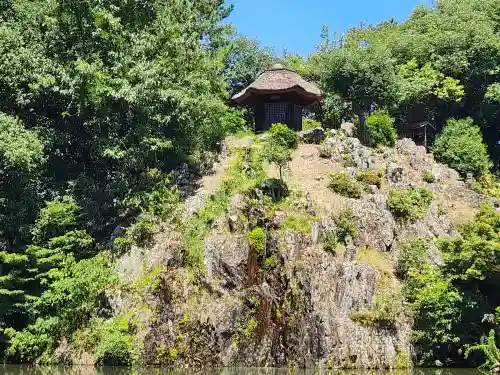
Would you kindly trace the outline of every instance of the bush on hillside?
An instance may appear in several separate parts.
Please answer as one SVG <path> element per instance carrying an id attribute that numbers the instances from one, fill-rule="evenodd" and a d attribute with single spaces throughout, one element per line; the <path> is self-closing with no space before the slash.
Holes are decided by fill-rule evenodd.
<path id="1" fill-rule="evenodd" d="M 413 221 L 423 218 L 433 198 L 432 192 L 425 188 L 398 188 L 390 191 L 387 201 L 387 204 L 395 216 Z"/>
<path id="2" fill-rule="evenodd" d="M 424 238 L 418 238 L 406 241 L 400 244 L 400 251 L 397 258 L 396 269 L 396 275 L 403 280 L 408 278 L 410 269 L 420 269 L 422 265 L 427 263 L 428 259 L 428 240 Z"/>
<path id="3" fill-rule="evenodd" d="M 264 159 L 270 163 L 275 164 L 278 168 L 281 182 L 283 183 L 283 170 L 291 160 L 293 150 L 297 148 L 299 139 L 297 133 L 283 124 L 273 124 L 271 128 L 268 132 L 263 152 Z"/>
<path id="4" fill-rule="evenodd" d="M 309 118 L 303 118 L 302 123 L 302 128 L 304 131 L 309 130 L 316 128 L 321 127 L 321 123 L 319 121 Z"/>
<path id="5" fill-rule="evenodd" d="M 325 233 L 322 240 L 323 240 L 323 249 L 328 252 L 332 253 L 334 256 L 338 245 L 338 239 L 336 231 L 330 231 L 326 233 Z"/>
<path id="6" fill-rule="evenodd" d="M 265 248 L 265 241 L 266 241 L 264 228 L 259 227 L 257 227 L 251 231 L 247 233 L 247 237 L 250 244 L 254 252 L 259 256 L 264 256 Z"/>
<path id="7" fill-rule="evenodd" d="M 268 133 L 267 143 L 270 143 L 278 145 L 286 149 L 293 150 L 298 147 L 299 139 L 298 134 L 294 130 L 290 129 L 287 125 L 280 123 L 276 124 L 273 124 Z"/>
<path id="8" fill-rule="evenodd" d="M 328 187 L 336 193 L 349 198 L 354 198 L 358 199 L 361 198 L 363 190 L 363 186 L 358 182 L 354 180 L 351 180 L 346 172 L 339 172 L 330 174 L 330 181 Z"/>
<path id="9" fill-rule="evenodd" d="M 436 178 L 432 172 L 427 170 L 422 173 L 422 177 L 423 181 L 428 183 L 432 183 L 436 182 Z"/>
<path id="10" fill-rule="evenodd" d="M 487 172 L 490 166 L 486 145 L 483 143 L 483 139 L 479 127 L 474 124 L 472 119 L 468 118 L 466 119 L 452 119 L 448 120 L 442 132 L 437 138 L 433 146 L 433 151 L 437 160 L 444 163 L 457 170 L 462 176 L 466 176 L 469 172 L 475 176 L 479 176 Z"/>
<path id="11" fill-rule="evenodd" d="M 375 187 L 380 188 L 382 184 L 382 180 L 380 176 L 377 172 L 371 171 L 368 171 L 364 172 L 359 172 L 356 176 L 357 181 L 358 181 L 365 184 L 369 186 L 372 185 L 377 186 Z"/>
<path id="12" fill-rule="evenodd" d="M 359 234 L 357 219 L 353 212 L 351 207 L 347 207 L 342 209 L 336 222 L 337 226 L 336 235 L 338 240 L 344 242 L 349 235 L 354 240 Z"/>
<path id="13" fill-rule="evenodd" d="M 497 198 L 500 198 L 500 181 L 498 176 L 494 175 L 489 171 L 478 177 L 476 181 L 473 182 L 471 188 L 478 193 L 486 195 Z"/>
<path id="14" fill-rule="evenodd" d="M 366 133 L 368 145 L 372 147 L 383 146 L 394 147 L 397 135 L 394 125 L 394 119 L 390 116 L 386 110 L 376 110 L 375 112 L 366 118 Z"/>

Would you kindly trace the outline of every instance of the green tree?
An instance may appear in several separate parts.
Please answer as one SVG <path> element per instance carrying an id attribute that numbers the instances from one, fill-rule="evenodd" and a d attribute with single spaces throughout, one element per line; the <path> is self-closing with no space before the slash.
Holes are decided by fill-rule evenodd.
<path id="1" fill-rule="evenodd" d="M 271 67 L 276 61 L 273 51 L 269 48 L 265 48 L 261 47 L 260 42 L 256 39 L 251 39 L 244 36 L 237 36 L 229 42 L 226 66 L 224 69 L 224 77 L 229 87 L 229 92 L 231 96 L 241 91 L 253 82 L 261 72 Z"/>
<path id="2" fill-rule="evenodd" d="M 387 111 L 381 110 L 377 110 L 369 116 L 366 120 L 366 141 L 371 147 L 378 146 L 385 146 L 392 147 L 396 144 L 397 135 L 396 131 L 394 127 L 394 119 L 390 117 Z"/>
<path id="3" fill-rule="evenodd" d="M 178 195 L 171 185 L 169 173 L 185 162 L 193 166 L 202 162 L 208 151 L 215 150 L 228 130 L 240 126 L 242 119 L 241 112 L 229 111 L 226 81 L 221 73 L 226 65 L 231 25 L 221 22 L 232 10 L 221 0 L 180 1 L 104 0 L 35 1 L 20 0 L 0 5 L 0 164 L 0 288 L 2 299 L 0 310 L 0 326 L 11 340 L 8 350 L 12 359 L 32 360 L 41 355 L 49 355 L 55 341 L 85 323 L 99 299 L 98 294 L 88 290 L 94 282 L 77 269 L 86 265 L 110 271 L 106 262 L 91 263 L 117 226 L 134 224 L 132 232 L 135 239 L 158 218 L 167 216 L 178 202 Z M 2 353 L 4 348 L 3 335 L 0 341 Z"/>
<path id="4" fill-rule="evenodd" d="M 278 167 L 281 183 L 284 184 L 283 175 L 283 170 L 292 159 L 292 153 L 298 146 L 298 135 L 285 124 L 273 124 L 270 130 L 268 131 L 263 153 L 264 158 L 270 163 L 274 164 Z"/>
<path id="5" fill-rule="evenodd" d="M 395 99 L 396 76 L 394 66 L 394 61 L 388 48 L 383 46 L 352 44 L 347 40 L 340 39 L 332 42 L 328 39 L 323 41 L 322 52 L 312 57 L 313 71 L 325 93 L 337 93 L 345 101 L 351 103 L 353 113 L 358 116 L 361 128 L 365 130 L 365 123 L 366 113 L 370 111 L 374 105 L 384 106 L 393 103 Z"/>
<path id="6" fill-rule="evenodd" d="M 474 125 L 471 118 L 458 120 L 450 119 L 447 123 L 443 131 L 436 140 L 433 147 L 433 152 L 437 159 L 455 169 L 464 176 L 468 173 L 478 176 L 488 171 L 490 164 L 486 148 L 479 127 Z"/>

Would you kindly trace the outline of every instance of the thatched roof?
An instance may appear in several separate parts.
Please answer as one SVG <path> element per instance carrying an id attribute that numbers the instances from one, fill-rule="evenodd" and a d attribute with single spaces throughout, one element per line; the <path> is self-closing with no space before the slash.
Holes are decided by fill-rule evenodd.
<path id="1" fill-rule="evenodd" d="M 251 102 L 252 96 L 268 95 L 273 94 L 277 95 L 285 93 L 292 93 L 301 97 L 303 101 L 309 104 L 318 101 L 322 96 L 321 90 L 313 84 L 305 80 L 293 70 L 285 68 L 279 64 L 275 64 L 272 68 L 261 73 L 255 81 L 239 93 L 233 96 L 233 100 L 240 104 L 247 104 Z"/>

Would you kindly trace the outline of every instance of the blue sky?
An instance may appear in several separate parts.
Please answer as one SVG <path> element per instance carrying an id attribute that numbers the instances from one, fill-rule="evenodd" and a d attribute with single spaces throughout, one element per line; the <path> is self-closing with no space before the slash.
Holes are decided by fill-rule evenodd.
<path id="1" fill-rule="evenodd" d="M 367 24 L 376 24 L 381 21 L 393 18 L 399 21 L 405 20 L 411 13 L 414 7 L 419 4 L 431 5 L 432 0 L 278 0 L 227 0 L 226 3 L 233 3 L 235 8 L 229 19 L 237 28 L 238 33 L 251 37 L 257 37 L 263 45 L 273 47 L 276 53 L 281 55 L 284 49 L 304 55 L 314 50 L 314 44 L 320 40 L 321 28 L 323 24 L 328 25 L 330 32 L 345 32 L 349 27 L 359 26 L 362 21 Z"/>

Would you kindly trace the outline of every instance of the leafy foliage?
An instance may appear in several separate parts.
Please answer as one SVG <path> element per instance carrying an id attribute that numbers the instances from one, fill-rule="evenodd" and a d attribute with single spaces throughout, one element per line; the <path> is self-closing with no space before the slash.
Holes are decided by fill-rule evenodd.
<path id="1" fill-rule="evenodd" d="M 405 294 L 415 315 L 414 328 L 414 339 L 419 347 L 419 359 L 421 364 L 434 364 L 436 360 L 447 362 L 451 361 L 450 354 L 456 356 L 460 343 L 460 338 L 457 331 L 459 325 L 463 298 L 460 292 L 454 287 L 451 279 L 429 265 L 427 265 L 417 270 L 410 271 L 410 278 L 405 287 Z"/>
<path id="2" fill-rule="evenodd" d="M 284 124 L 273 124 L 268 132 L 268 143 L 276 145 L 286 149 L 292 150 L 297 149 L 299 140 L 297 133 Z"/>
<path id="3" fill-rule="evenodd" d="M 436 182 L 436 178 L 432 172 L 432 171 L 427 170 L 422 173 L 422 177 L 423 181 L 428 183 L 432 183 Z"/>
<path id="4" fill-rule="evenodd" d="M 359 234 L 357 219 L 355 216 L 351 207 L 346 207 L 340 211 L 340 213 L 336 222 L 337 227 L 336 231 L 336 235 L 339 240 L 344 242 L 349 235 L 354 240 Z"/>
<path id="5" fill-rule="evenodd" d="M 0 5 L 0 174 L 0 331 L 0 351 L 7 349 L 9 361 L 48 361 L 57 341 L 63 336 L 67 338 L 94 315 L 104 286 L 111 281 L 112 269 L 100 253 L 112 238 L 122 250 L 146 240 L 154 232 L 158 219 L 169 217 L 179 201 L 179 194 L 172 186 L 169 173 L 185 162 L 190 166 L 202 162 L 209 151 L 215 150 L 227 132 L 243 128 L 243 111 L 228 109 L 227 82 L 236 82 L 227 73 L 242 62 L 231 58 L 231 26 L 221 22 L 232 10 L 221 1 L 203 0 L 194 2 L 122 0 L 102 2 L 97 0 L 36 2 L 21 0 L 6 9 Z M 128 226 L 123 237 L 113 238 L 116 228 Z"/>
<path id="6" fill-rule="evenodd" d="M 298 135 L 284 124 L 273 124 L 271 128 L 268 132 L 268 135 L 264 149 L 263 156 L 268 162 L 276 165 L 279 170 L 280 179 L 283 183 L 283 170 L 292 158 L 292 153 L 298 146 Z"/>
<path id="7" fill-rule="evenodd" d="M 432 192 L 425 188 L 398 188 L 390 190 L 388 198 L 386 203 L 390 209 L 397 217 L 410 220 L 411 221 L 415 221 L 423 218 L 433 198 Z"/>
<path id="8" fill-rule="evenodd" d="M 260 256 L 264 256 L 265 248 L 265 232 L 263 228 L 259 227 L 257 227 L 252 230 L 252 231 L 247 233 L 247 237 L 250 243 L 252 248 L 256 253 L 256 254 Z"/>
<path id="9" fill-rule="evenodd" d="M 328 186 L 331 189 L 336 193 L 346 197 L 359 199 L 362 195 L 363 191 L 362 185 L 356 181 L 349 178 L 348 174 L 345 172 L 339 172 L 330 174 L 330 180 Z"/>
<path id="10" fill-rule="evenodd" d="M 356 175 L 357 182 L 358 181 L 368 186 L 370 185 L 377 186 L 375 187 L 380 188 L 382 184 L 382 179 L 379 174 L 379 173 L 372 171 L 367 171 L 365 172 L 361 172 Z"/>
<path id="11" fill-rule="evenodd" d="M 229 91 L 231 96 L 241 91 L 253 82 L 257 77 L 261 73 L 272 66 L 276 59 L 273 54 L 273 51 L 268 48 L 262 48 L 258 39 L 251 39 L 244 36 L 236 36 L 230 42 L 228 46 L 227 61 L 223 73 L 229 87 Z"/>
<path id="12" fill-rule="evenodd" d="M 497 324 L 495 316 L 500 304 L 498 283 L 499 279 L 500 249 L 498 245 L 498 232 L 500 220 L 500 214 L 494 211 L 490 204 L 485 203 L 474 220 L 460 227 L 460 236 L 441 239 L 437 244 L 443 255 L 444 265 L 437 267 L 429 266 L 409 268 L 405 289 L 405 294 L 415 314 L 415 339 L 419 348 L 419 361 L 424 364 L 433 364 L 437 361 L 444 364 L 459 364 L 474 358 L 463 358 L 460 353 L 464 349 L 476 343 L 480 337 L 487 334 L 492 324 Z M 466 354 L 471 354 L 472 348 Z"/>
<path id="13" fill-rule="evenodd" d="M 488 171 L 490 164 L 485 144 L 484 144 L 478 127 L 474 125 L 472 119 L 468 119 L 458 120 L 450 119 L 447 123 L 442 133 L 436 140 L 433 147 L 433 152 L 437 159 L 455 169 L 464 176 L 469 172 L 476 176 L 480 175 Z"/>
<path id="14" fill-rule="evenodd" d="M 419 238 L 406 241 L 400 244 L 400 252 L 397 258 L 396 267 L 395 271 L 397 276 L 402 279 L 407 279 L 411 270 L 417 270 L 427 263 L 428 263 L 428 240 L 424 238 Z"/>
<path id="15" fill-rule="evenodd" d="M 366 118 L 366 128 L 367 138 L 366 140 L 369 145 L 373 147 L 379 146 L 383 146 L 394 147 L 397 136 L 394 126 L 394 119 L 391 118 L 387 111 L 382 110 L 378 110 Z"/>
<path id="16" fill-rule="evenodd" d="M 302 129 L 305 130 L 311 130 L 315 128 L 321 127 L 321 123 L 319 121 L 309 118 L 303 118 L 302 121 Z"/>
<path id="17" fill-rule="evenodd" d="M 4 332 L 11 342 L 7 354 L 10 358 L 23 361 L 32 361 L 38 358 L 43 362 L 49 362 L 51 352 L 61 337 L 70 334 L 78 327 L 86 322 L 88 322 L 99 306 L 99 298 L 105 287 L 115 281 L 112 269 L 108 268 L 108 258 L 106 254 L 100 254 L 93 258 L 77 262 L 70 257 L 66 260 L 67 264 L 63 268 L 50 270 L 48 277 L 52 280 L 48 289 L 28 307 L 34 319 L 33 323 L 29 324 L 25 330 L 17 331 L 12 328 L 6 328 Z"/>
<path id="18" fill-rule="evenodd" d="M 478 344 L 467 347 L 465 354 L 464 354 L 467 359 L 471 353 L 475 352 L 479 352 L 483 353 L 486 361 L 482 364 L 481 368 L 491 370 L 500 363 L 500 351 L 496 345 L 495 336 L 495 330 L 491 329 L 487 337 L 483 336 L 480 343 Z"/>

